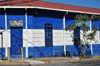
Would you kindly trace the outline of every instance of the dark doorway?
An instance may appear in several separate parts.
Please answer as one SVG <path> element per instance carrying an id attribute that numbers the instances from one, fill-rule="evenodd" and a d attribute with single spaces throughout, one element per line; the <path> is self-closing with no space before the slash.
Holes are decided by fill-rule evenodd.
<path id="1" fill-rule="evenodd" d="M 52 37 L 52 31 L 53 27 L 52 29 L 52 24 L 45 24 L 45 47 L 53 47 L 53 43 L 52 40 L 53 42 Z"/>

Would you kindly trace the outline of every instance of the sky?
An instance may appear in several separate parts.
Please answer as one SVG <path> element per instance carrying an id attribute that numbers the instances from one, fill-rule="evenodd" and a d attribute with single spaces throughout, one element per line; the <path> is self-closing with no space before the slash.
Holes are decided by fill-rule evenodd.
<path id="1" fill-rule="evenodd" d="M 73 5 L 81 6 L 94 8 L 99 8 L 100 10 L 100 0 L 41 0 L 44 1 L 56 3 L 66 4 Z"/>
<path id="2" fill-rule="evenodd" d="M 4 1 L 5 0 L 0 0 L 0 1 Z"/>

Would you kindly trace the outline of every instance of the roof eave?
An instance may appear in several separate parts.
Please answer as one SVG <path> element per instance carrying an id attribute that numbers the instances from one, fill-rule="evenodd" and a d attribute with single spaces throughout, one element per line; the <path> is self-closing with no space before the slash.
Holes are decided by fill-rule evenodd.
<path id="1" fill-rule="evenodd" d="M 53 10 L 65 12 L 69 12 L 78 13 L 82 13 L 89 14 L 100 15 L 100 13 L 87 12 L 79 11 L 69 10 L 59 9 L 49 8 L 43 7 L 31 6 L 0 6 L 0 8 L 35 8 L 42 9 Z"/>

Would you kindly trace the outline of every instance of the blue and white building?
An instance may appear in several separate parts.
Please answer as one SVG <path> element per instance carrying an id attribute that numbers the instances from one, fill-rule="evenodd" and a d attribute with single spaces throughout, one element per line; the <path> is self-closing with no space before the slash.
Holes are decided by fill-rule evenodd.
<path id="1" fill-rule="evenodd" d="M 75 42 L 72 37 L 75 32 L 73 31 L 65 31 L 65 26 L 66 28 L 69 24 L 73 24 L 75 22 L 74 17 L 74 16 L 78 14 L 82 14 L 86 13 L 89 15 L 95 14 L 96 15 L 100 15 L 100 9 L 92 8 L 77 6 L 68 5 L 55 3 L 46 2 L 42 1 L 24 0 L 16 1 L 18 0 L 8 0 L 6 1 L 0 2 L 0 32 L 2 32 L 2 34 L 0 34 L 0 58 L 2 55 L 2 46 L 3 48 L 3 56 L 6 57 L 8 56 L 8 46 L 10 49 L 10 57 L 12 57 L 16 58 L 21 57 L 21 47 L 23 47 L 24 57 L 27 58 L 30 56 L 34 57 L 32 58 L 50 57 L 64 56 L 64 55 L 68 56 L 69 55 L 71 56 L 78 55 L 78 51 L 76 47 L 74 45 Z M 99 56 L 100 54 L 100 50 L 99 52 L 100 46 L 100 30 L 98 30 L 96 34 L 96 37 L 97 43 L 92 42 L 89 46 L 86 52 L 91 54 L 92 51 L 93 56 Z M 91 20 L 90 20 L 89 24 L 90 26 L 90 30 L 88 31 L 91 31 L 93 25 L 100 29 L 100 21 L 96 21 L 92 23 L 91 24 Z M 82 31 L 82 30 L 76 32 L 79 36 L 81 39 L 80 31 Z M 3 43 L 3 47 L 2 45 Z"/>

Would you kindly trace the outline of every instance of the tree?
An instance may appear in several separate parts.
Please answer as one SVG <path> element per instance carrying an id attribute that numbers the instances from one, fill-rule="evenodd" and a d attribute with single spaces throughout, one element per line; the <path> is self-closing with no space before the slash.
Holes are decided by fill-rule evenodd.
<path id="1" fill-rule="evenodd" d="M 85 14 L 82 15 L 82 14 L 78 15 L 77 15 L 73 18 L 75 18 L 75 20 L 74 24 L 71 24 L 66 27 L 66 31 L 70 30 L 74 30 L 78 28 L 80 28 L 84 31 L 80 32 L 80 34 L 82 37 L 82 39 L 80 39 L 77 37 L 78 36 L 74 34 L 73 39 L 73 40 L 77 41 L 76 42 L 75 46 L 79 46 L 80 48 L 79 53 L 80 51 L 80 56 L 83 57 L 84 57 L 84 56 L 86 52 L 86 50 L 89 45 L 92 41 L 96 42 L 95 37 L 97 29 L 96 27 L 92 26 L 93 31 L 92 29 L 91 33 L 89 30 L 90 26 L 89 27 L 90 19 L 93 23 L 94 20 L 98 20 L 99 18 L 99 16 L 91 15 L 92 16 Z"/>

